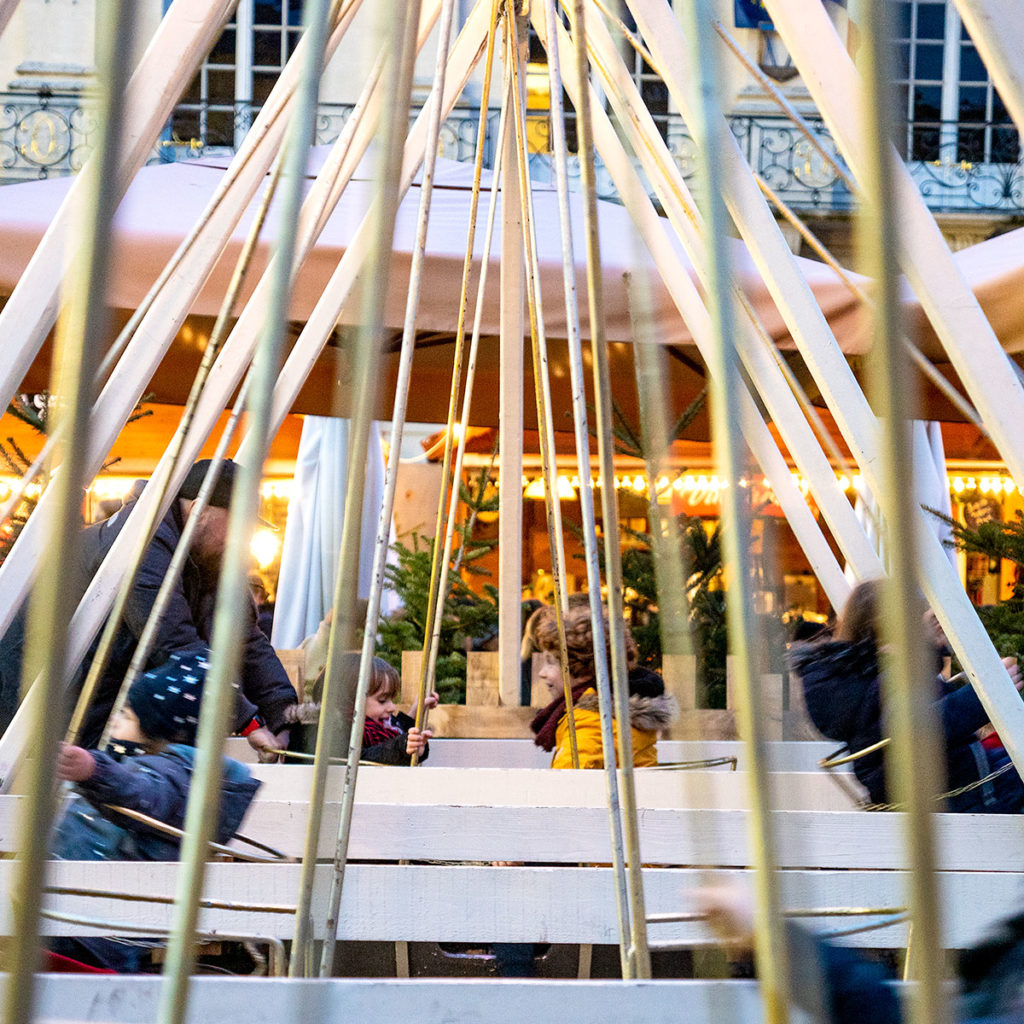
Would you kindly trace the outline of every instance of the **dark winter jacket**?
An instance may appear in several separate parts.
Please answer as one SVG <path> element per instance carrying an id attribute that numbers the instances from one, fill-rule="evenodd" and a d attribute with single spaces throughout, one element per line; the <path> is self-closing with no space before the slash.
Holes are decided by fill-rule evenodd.
<path id="1" fill-rule="evenodd" d="M 816 728 L 827 737 L 845 744 L 853 753 L 879 742 L 887 734 L 881 701 L 881 681 L 876 646 L 870 641 L 855 643 L 832 641 L 798 648 L 790 657 L 794 670 L 802 679 L 806 708 Z M 941 677 L 936 678 L 937 705 L 946 751 L 946 780 L 942 784 L 949 792 L 983 778 L 1008 762 L 1008 756 L 1001 746 L 987 752 L 974 735 L 989 719 L 971 685 L 955 688 Z M 948 800 L 949 810 L 961 812 L 1018 813 L 1024 804 L 1024 786 L 1015 771 L 1010 771 L 978 787 Z M 854 773 L 868 791 L 872 803 L 883 804 L 889 800 L 885 779 L 883 755 L 881 750 L 853 761 Z"/>
<path id="2" fill-rule="evenodd" d="M 415 719 L 399 711 L 392 719 L 392 724 L 402 731 L 390 739 L 368 747 L 364 744 L 359 759 L 389 765 L 400 765 L 407 766 L 411 764 L 411 757 L 406 750 L 408 730 L 415 726 Z M 419 758 L 420 763 L 425 762 L 429 755 L 429 744 Z"/>
<path id="3" fill-rule="evenodd" d="M 107 668 L 99 680 L 98 691 L 83 729 L 83 745 L 96 744 L 166 573 L 184 525 L 179 501 L 175 501 L 159 526 L 143 558 L 124 613 L 122 625 L 115 638 Z M 259 630 L 254 602 L 248 599 L 242 612 L 246 618 L 240 673 L 240 688 L 233 728 L 243 729 L 258 712 L 273 732 L 283 729 L 285 708 L 296 702 L 296 694 L 267 637 Z M 164 663 L 173 651 L 208 650 L 212 636 L 217 580 L 189 558 L 173 591 L 146 667 L 151 669 Z M 81 568 L 83 587 L 92 578 L 134 506 L 129 504 L 105 522 L 86 528 L 81 539 Z M 84 663 L 89 666 L 97 644 L 93 645 Z"/>
<path id="4" fill-rule="evenodd" d="M 76 784 L 77 793 L 70 802 L 58 826 L 52 852 L 56 860 L 106 860 L 173 861 L 179 859 L 179 840 L 108 809 L 110 804 L 142 813 L 182 830 L 195 761 L 195 748 L 174 744 L 157 754 L 146 754 L 121 760 L 100 751 L 90 751 L 96 763 L 92 777 Z M 224 757 L 221 799 L 214 839 L 223 844 L 236 832 L 260 784 L 241 763 Z M 122 972 L 137 971 L 142 952 L 137 946 L 110 939 L 66 939 L 52 942 L 54 952 Z"/>

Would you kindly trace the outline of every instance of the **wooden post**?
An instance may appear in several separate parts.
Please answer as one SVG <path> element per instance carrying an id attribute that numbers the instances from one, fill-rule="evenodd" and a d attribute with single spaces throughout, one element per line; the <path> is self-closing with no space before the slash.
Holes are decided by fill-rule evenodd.
<path id="1" fill-rule="evenodd" d="M 502 527 L 499 551 L 499 704 L 517 705 L 520 680 L 521 602 L 523 559 L 522 465 L 524 345 L 524 259 L 523 214 L 518 184 L 514 133 L 508 132 L 502 162 L 502 247 L 501 251 L 499 456 L 500 462 L 499 515 Z M 517 45 L 525 46 L 526 31 L 523 19 L 516 19 Z"/>

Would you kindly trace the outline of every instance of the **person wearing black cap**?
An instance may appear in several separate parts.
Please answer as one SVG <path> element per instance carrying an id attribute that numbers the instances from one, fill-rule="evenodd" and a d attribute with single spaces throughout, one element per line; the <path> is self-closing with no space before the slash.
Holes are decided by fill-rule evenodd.
<path id="1" fill-rule="evenodd" d="M 226 540 L 232 487 L 238 465 L 225 459 L 207 505 L 201 513 L 185 565 L 162 618 L 146 668 L 155 670 L 177 653 L 209 655 L 218 580 Z M 211 464 L 205 460 L 196 463 L 190 470 L 143 556 L 105 669 L 83 726 L 82 742 L 89 747 L 98 741 L 182 534 L 184 524 Z M 258 629 L 255 605 L 249 597 L 241 610 L 247 624 L 242 650 L 234 731 L 247 737 L 257 752 L 287 746 L 290 717 L 298 697 L 267 637 Z M 102 523 L 86 528 L 82 537 L 82 575 L 87 580 L 96 572 L 129 515 L 135 500 L 130 500 L 121 510 Z M 82 679 L 94 654 L 95 644 L 86 657 Z"/>

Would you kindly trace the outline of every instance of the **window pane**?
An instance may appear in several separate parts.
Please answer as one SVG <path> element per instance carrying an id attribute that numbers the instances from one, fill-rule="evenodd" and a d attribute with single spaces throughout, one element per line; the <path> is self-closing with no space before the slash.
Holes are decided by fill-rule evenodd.
<path id="1" fill-rule="evenodd" d="M 221 33 L 212 50 L 208 59 L 208 63 L 227 63 L 234 64 L 236 51 L 236 33 L 229 29 Z"/>
<path id="2" fill-rule="evenodd" d="M 282 10 L 280 0 L 258 0 L 254 5 L 254 21 L 256 25 L 275 26 L 281 26 Z"/>
<path id="3" fill-rule="evenodd" d="M 226 103 L 233 104 L 234 100 L 235 74 L 231 71 L 217 71 L 211 70 L 208 74 L 208 100 L 212 103 L 222 104 Z"/>
<path id="4" fill-rule="evenodd" d="M 942 44 L 918 45 L 916 52 L 915 78 L 920 81 L 942 81 L 943 49 Z"/>
<path id="5" fill-rule="evenodd" d="M 207 119 L 207 133 L 206 144 L 213 146 L 234 146 L 234 118 L 233 111 L 209 111 Z"/>
<path id="6" fill-rule="evenodd" d="M 174 113 L 171 122 L 172 134 L 179 139 L 185 141 L 199 137 L 199 116 L 198 111 L 177 109 Z"/>
<path id="7" fill-rule="evenodd" d="M 1011 119 L 1005 106 L 998 93 L 993 90 L 992 98 L 992 110 L 990 119 L 992 123 L 1009 123 Z"/>
<path id="8" fill-rule="evenodd" d="M 987 87 L 960 87 L 959 117 L 961 121 L 976 122 L 985 122 L 986 116 Z"/>
<path id="9" fill-rule="evenodd" d="M 961 49 L 961 72 L 960 77 L 962 82 L 987 82 L 988 78 L 987 71 L 983 62 L 975 47 L 970 44 L 964 44 Z"/>
<path id="10" fill-rule="evenodd" d="M 991 153 L 990 160 L 997 163 L 1016 163 L 1020 155 L 1020 142 L 1019 133 L 1012 127 L 997 127 L 992 129 Z"/>
<path id="11" fill-rule="evenodd" d="M 946 14 L 945 3 L 928 4 L 920 3 L 918 7 L 917 26 L 917 39 L 926 39 L 943 40 L 945 33 L 945 22 Z"/>
<path id="12" fill-rule="evenodd" d="M 275 73 L 256 72 L 253 77 L 253 99 L 254 105 L 258 107 L 263 105 L 266 101 L 279 75 Z"/>
<path id="13" fill-rule="evenodd" d="M 271 66 L 278 67 L 282 66 L 282 40 L 280 31 L 254 31 L 254 64 L 260 66 Z"/>
<path id="14" fill-rule="evenodd" d="M 929 86 L 923 87 L 919 86 L 914 91 L 913 121 L 930 121 L 934 122 L 939 120 L 941 107 L 941 86 Z"/>
<path id="15" fill-rule="evenodd" d="M 940 135 L 937 127 L 921 127 L 915 126 L 912 130 L 912 160 L 933 161 L 939 159 L 939 145 Z"/>
<path id="16" fill-rule="evenodd" d="M 961 128 L 958 133 L 957 160 L 973 163 L 983 162 L 985 158 L 984 150 L 985 132 L 984 128 L 972 129 Z"/>

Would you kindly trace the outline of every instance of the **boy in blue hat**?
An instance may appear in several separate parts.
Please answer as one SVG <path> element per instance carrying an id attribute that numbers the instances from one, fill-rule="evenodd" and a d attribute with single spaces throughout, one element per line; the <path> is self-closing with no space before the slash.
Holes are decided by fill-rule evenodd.
<path id="1" fill-rule="evenodd" d="M 178 860 L 179 839 L 112 811 L 112 806 L 137 811 L 178 829 L 182 829 L 195 760 L 194 740 L 201 696 L 208 665 L 204 649 L 173 654 L 163 665 L 140 676 L 130 688 L 124 710 L 116 717 L 106 752 L 63 744 L 58 757 L 57 770 L 60 779 L 75 783 L 76 791 L 58 828 L 52 855 L 58 860 Z M 135 942 L 92 938 L 52 940 L 52 950 L 90 965 L 130 973 L 139 970 L 145 950 Z M 224 757 L 221 803 L 214 840 L 224 844 L 236 832 L 260 784 L 243 764 Z"/>

